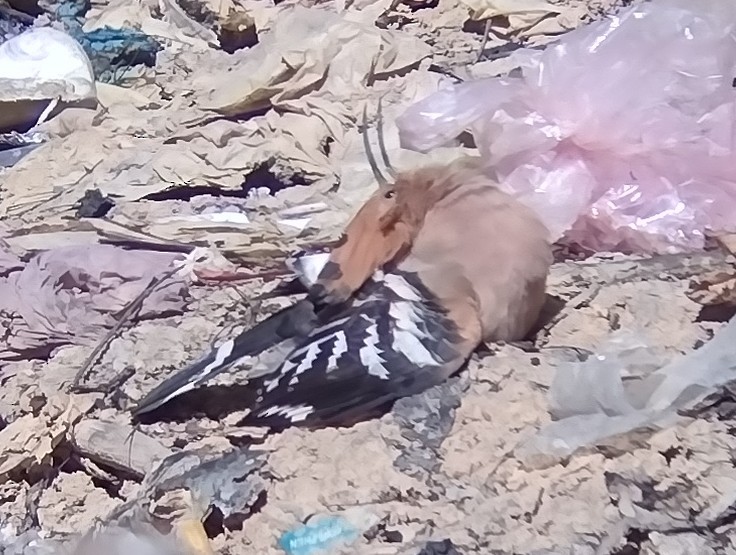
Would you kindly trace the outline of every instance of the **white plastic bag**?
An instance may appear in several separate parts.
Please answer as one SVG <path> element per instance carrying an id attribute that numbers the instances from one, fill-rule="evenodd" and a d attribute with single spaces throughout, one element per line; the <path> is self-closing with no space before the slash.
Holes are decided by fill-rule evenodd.
<path id="1" fill-rule="evenodd" d="M 697 350 L 654 369 L 662 361 L 645 344 L 633 338 L 631 334 L 621 334 L 613 339 L 602 352 L 584 362 L 564 364 L 558 368 L 550 392 L 551 413 L 559 420 L 551 422 L 518 449 L 520 456 L 540 454 L 566 456 L 583 446 L 596 444 L 610 437 L 640 428 L 665 426 L 678 416 L 676 411 L 692 407 L 721 386 L 736 379 L 736 317 L 716 333 L 713 339 Z"/>
<path id="2" fill-rule="evenodd" d="M 95 78 L 91 64 L 81 45 L 67 33 L 48 27 L 30 28 L 0 45 L 0 129 L 13 129 L 17 127 L 27 127 L 43 122 L 59 101 L 76 102 L 96 97 Z"/>

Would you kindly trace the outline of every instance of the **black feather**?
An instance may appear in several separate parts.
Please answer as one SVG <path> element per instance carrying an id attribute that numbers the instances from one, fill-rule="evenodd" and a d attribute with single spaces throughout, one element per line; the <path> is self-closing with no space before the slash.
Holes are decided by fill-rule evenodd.
<path id="1" fill-rule="evenodd" d="M 441 382 L 446 378 L 445 365 L 459 357 L 454 345 L 459 339 L 458 331 L 441 306 L 433 302 L 428 292 L 421 290 L 421 300 L 412 303 L 412 307 L 420 317 L 419 326 L 426 336 L 421 342 L 438 360 L 438 364 L 419 367 L 400 352 L 392 349 L 393 333 L 396 323 L 390 312 L 392 303 L 398 301 L 408 302 L 380 281 L 370 281 L 356 296 L 352 305 L 325 318 L 324 313 L 319 314 L 318 332 L 311 334 L 298 344 L 280 367 L 273 373 L 258 379 L 259 397 L 251 413 L 244 418 L 243 424 L 282 428 L 293 425 L 333 425 L 347 422 L 398 398 L 416 393 Z M 384 368 L 387 372 L 386 380 L 370 372 L 360 357 L 360 351 L 369 336 L 369 330 L 374 324 Z M 328 368 L 329 358 L 335 355 L 336 333 L 342 333 L 346 343 L 344 351 L 335 361 L 335 367 Z M 316 356 L 308 360 L 308 368 L 300 369 L 311 347 L 320 346 Z M 289 415 L 298 415 L 296 419 Z"/>
<path id="2" fill-rule="evenodd" d="M 152 411 L 175 397 L 204 383 L 228 368 L 242 358 L 248 356 L 255 356 L 285 340 L 308 335 L 317 320 L 314 306 L 304 299 L 270 316 L 253 328 L 242 333 L 233 340 L 231 348 L 227 348 L 228 341 L 211 351 L 205 356 L 161 383 L 139 402 L 132 412 L 136 416 Z M 222 359 L 218 364 L 214 364 L 217 360 L 219 355 Z"/>
<path id="3" fill-rule="evenodd" d="M 253 386 L 260 395 L 243 424 L 282 428 L 295 425 L 334 425 L 357 419 L 398 398 L 419 392 L 444 380 L 448 371 L 460 366 L 469 353 L 458 353 L 456 346 L 460 341 L 459 331 L 444 309 L 413 275 L 394 272 L 391 279 L 403 278 L 399 292 L 379 277 L 370 280 L 346 303 L 317 306 L 307 298 L 273 315 L 236 338 L 226 356 L 222 355 L 223 346 L 164 382 L 143 399 L 134 410 L 135 416 L 151 411 L 176 396 L 202 384 L 246 356 L 253 356 L 286 339 L 296 340 L 296 346 L 273 373 L 253 380 Z M 414 316 L 411 323 L 420 330 L 415 339 L 435 358 L 432 363 L 418 365 L 393 346 L 398 323 L 391 313 L 400 301 L 403 310 L 410 310 Z M 361 359 L 361 349 L 369 345 L 378 345 L 371 353 L 381 357 L 381 367 L 374 366 L 372 370 Z M 402 297 L 409 287 L 412 301 Z"/>

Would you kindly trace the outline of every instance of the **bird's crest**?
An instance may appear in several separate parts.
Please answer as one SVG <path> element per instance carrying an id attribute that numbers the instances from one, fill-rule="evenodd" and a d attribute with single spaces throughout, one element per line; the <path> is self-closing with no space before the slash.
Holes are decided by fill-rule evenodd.
<path id="1" fill-rule="evenodd" d="M 392 262 L 396 262 L 408 253 L 428 211 L 438 202 L 462 184 L 469 174 L 459 165 L 454 163 L 447 166 L 436 165 L 398 173 L 389 160 L 384 141 L 382 104 L 379 100 L 376 120 L 377 136 L 380 155 L 389 178 L 380 170 L 368 136 L 367 109 L 363 110 L 362 135 L 368 163 L 379 187 L 362 206 L 348 224 L 313 286 L 312 295 L 314 300 L 325 302 L 339 302 L 347 299 L 377 270 Z"/>
<path id="2" fill-rule="evenodd" d="M 372 151 L 368 135 L 367 106 L 363 110 L 362 134 L 364 147 L 370 167 L 379 186 L 389 187 L 393 185 L 381 172 L 378 167 L 375 156 Z M 379 100 L 377 109 L 376 126 L 377 135 L 380 153 L 387 171 L 394 181 L 397 177 L 397 173 L 390 163 L 385 146 L 383 127 L 382 100 Z"/>
<path id="3" fill-rule="evenodd" d="M 369 165 L 378 184 L 378 189 L 361 207 L 346 227 L 344 233 L 331 253 L 330 258 L 320 273 L 311 293 L 315 299 L 326 302 L 339 302 L 347 299 L 378 269 L 409 251 L 414 231 L 402 221 L 395 183 L 401 176 L 390 163 L 384 142 L 382 108 L 380 100 L 377 115 L 377 132 L 380 154 L 390 179 L 385 176 L 379 168 L 368 137 L 367 111 L 364 107 L 362 131 L 364 147 Z"/>

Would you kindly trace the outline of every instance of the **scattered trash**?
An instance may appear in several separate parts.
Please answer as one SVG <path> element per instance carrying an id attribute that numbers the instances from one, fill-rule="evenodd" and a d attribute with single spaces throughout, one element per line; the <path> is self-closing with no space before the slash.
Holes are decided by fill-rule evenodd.
<path id="1" fill-rule="evenodd" d="M 125 77 L 125 72 L 131 68 L 142 64 L 151 68 L 155 65 L 157 53 L 162 49 L 161 44 L 154 38 L 134 29 L 119 29 L 103 28 L 76 36 L 88 55 L 97 79 L 104 82 L 117 83 Z"/>
<path id="2" fill-rule="evenodd" d="M 189 17 L 183 8 L 174 0 L 159 0 L 159 5 L 164 17 L 164 20 L 169 22 L 174 25 L 187 35 L 205 41 L 208 45 L 214 45 L 217 41 L 217 36 L 215 32 Z"/>
<path id="3" fill-rule="evenodd" d="M 192 555 L 214 555 L 202 523 L 206 512 L 216 506 L 228 519 L 247 510 L 258 497 L 264 486 L 256 471 L 266 462 L 263 453 L 240 450 L 227 453 L 206 455 L 190 452 L 175 453 L 162 459 L 158 464 L 134 470 L 147 474 L 137 495 L 127 502 L 119 505 L 108 514 L 98 514 L 98 524 L 80 538 L 74 535 L 67 537 L 63 552 L 58 542 L 48 541 L 31 531 L 11 542 L 3 541 L 4 553 L 47 555 L 66 553 L 73 555 L 91 555 L 102 551 L 113 554 L 137 553 L 155 555 L 177 554 Z M 131 456 L 138 457 L 138 446 L 126 445 L 129 441 L 119 435 L 123 428 L 116 430 L 111 422 L 97 429 L 93 438 L 97 444 L 94 450 L 110 448 L 120 455 L 128 448 Z M 97 452 L 104 462 L 125 470 L 103 453 Z M 150 465 L 154 460 L 146 462 L 139 457 L 137 463 Z M 103 437 L 106 431 L 112 431 L 112 437 Z"/>
<path id="4" fill-rule="evenodd" d="M 283 210 L 279 212 L 280 218 L 278 222 L 281 226 L 286 226 L 301 232 L 309 226 L 313 219 L 313 215 L 326 211 L 329 207 L 323 202 L 309 204 L 291 207 Z"/>
<path id="5" fill-rule="evenodd" d="M 385 417 L 349 427 L 283 432 L 237 426 L 242 414 L 226 412 L 226 400 L 254 393 L 240 370 L 211 385 L 217 404 L 183 421 L 175 415 L 132 423 L 124 412 L 132 401 L 207 343 L 262 319 L 289 301 L 274 294 L 304 294 L 348 218 L 375 186 L 357 126 L 361 110 L 383 98 L 386 149 L 399 170 L 477 153 L 467 135 L 459 145 L 423 153 L 401 149 L 394 119 L 404 108 L 462 78 L 471 94 L 459 98 L 467 109 L 498 101 L 476 77 L 510 74 L 508 90 L 528 90 L 538 62 L 555 68 L 552 86 L 571 75 L 577 89 L 574 115 L 607 100 L 592 87 L 621 70 L 606 57 L 581 77 L 559 52 L 576 34 L 542 54 L 516 48 L 538 48 L 563 30 L 629 3 L 618 0 L 521 0 L 274 2 L 247 0 L 0 0 L 0 45 L 29 27 L 63 29 L 81 58 L 86 98 L 66 100 L 55 92 L 83 90 L 63 79 L 48 90 L 31 88 L 31 110 L 14 105 L 0 116 L 18 122 L 0 141 L 0 552 L 27 555 L 278 553 L 396 552 L 425 555 L 488 551 L 530 553 L 561 553 L 616 552 L 632 528 L 651 537 L 636 548 L 652 552 L 656 528 L 676 543 L 679 529 L 710 543 L 731 537 L 732 459 L 736 442 L 728 432 L 732 398 L 718 393 L 718 419 L 689 420 L 645 438 L 630 455 L 616 458 L 580 452 L 567 463 L 536 472 L 510 451 L 549 417 L 543 391 L 557 366 L 601 345 L 615 324 L 625 326 L 650 304 L 663 321 L 660 337 L 678 328 L 666 352 L 685 351 L 717 325 L 696 321 L 697 305 L 731 301 L 732 265 L 718 252 L 678 257 L 603 257 L 556 265 L 549 284 L 551 294 L 568 301 L 561 322 L 545 328 L 531 353 L 509 345 L 491 345 L 492 358 L 481 350 L 461 375 L 421 395 L 397 402 Z M 664 413 L 673 413 L 720 376 L 670 382 L 655 347 L 628 336 L 605 352 L 613 380 L 585 381 L 581 362 L 573 396 L 564 378 L 554 389 L 554 415 L 562 425 L 577 417 L 598 425 L 590 438 L 554 428 L 569 446 L 611 431 L 610 421 L 650 410 L 641 388 L 651 386 L 665 405 L 684 388 Z M 549 95 L 509 96 L 491 125 L 485 115 L 470 126 L 485 158 L 501 155 L 501 171 L 515 172 L 512 133 L 537 138 L 535 120 L 516 129 L 501 110 L 530 107 L 566 131 L 564 106 L 541 112 Z M 715 109 L 720 97 L 706 86 L 727 56 L 707 48 L 701 36 L 715 27 L 708 18 L 692 22 L 692 7 L 683 5 L 680 29 L 689 29 L 702 59 L 688 93 L 715 104 L 685 103 L 685 120 Z M 650 39 L 676 51 L 651 50 L 652 76 L 683 67 L 690 52 L 660 28 Z M 613 134 L 644 113 L 628 95 L 644 95 L 638 87 L 601 114 L 601 126 Z M 626 474 L 633 461 L 645 484 L 626 503 L 610 476 Z M 562 146 L 545 136 L 541 155 L 582 143 L 573 132 Z M 676 489 L 683 516 L 669 514 L 660 501 Z M 628 39 L 631 16 L 624 12 L 610 41 Z M 273 368 L 271 355 L 244 362 L 254 374 Z M 485 58 L 509 57 L 472 65 L 487 23 Z M 651 522 L 629 519 L 627 504 L 650 510 Z M 725 107 L 696 129 L 730 122 Z M 715 136 L 710 145 L 717 163 L 728 139 Z M 652 146 L 652 132 L 637 142 L 624 133 L 622 143 Z M 582 289 L 612 281 L 594 299 Z M 638 8 L 649 23 L 658 1 Z M 608 56 L 608 40 L 595 53 L 575 58 Z M 698 287 L 687 292 L 687 280 L 698 278 Z M 674 382 L 669 398 L 659 389 Z M 556 518 L 562 506 L 571 519 Z M 635 36 L 631 51 L 646 38 Z"/>
<path id="6" fill-rule="evenodd" d="M 123 78 L 128 69 L 142 64 L 151 67 L 155 65 L 156 56 L 162 47 L 158 40 L 142 31 L 126 25 L 119 28 L 109 26 L 93 29 L 85 29 L 83 26 L 90 3 L 81 0 L 55 0 L 47 5 L 51 16 L 58 20 L 68 34 L 76 40 L 86 53 L 95 77 L 99 81 L 115 83 Z M 139 5 L 137 9 L 141 10 L 143 6 Z"/>
<path id="7" fill-rule="evenodd" d="M 223 516 L 225 526 L 241 523 L 263 492 L 266 484 L 258 471 L 266 464 L 267 454 L 258 450 L 241 449 L 223 453 L 201 453 L 193 451 L 176 452 L 160 461 L 154 468 L 149 470 L 142 482 L 139 495 L 111 513 L 108 518 L 110 522 L 119 522 L 128 519 L 144 521 L 152 519 L 156 520 L 182 523 L 179 518 L 184 514 L 201 520 L 212 508 L 217 508 Z"/>
<path id="8" fill-rule="evenodd" d="M 182 255 L 141 251 L 129 251 L 109 245 L 89 245 L 62 247 L 36 254 L 21 270 L 12 272 L 0 280 L 0 309 L 12 317 L 4 322 L 7 340 L 0 347 L 0 360 L 6 358 L 43 356 L 56 346 L 72 343 L 88 343 L 99 338 L 108 329 L 115 325 L 116 320 L 113 315 L 120 311 L 146 287 L 153 277 L 167 270 Z M 157 314 L 179 312 L 183 309 L 186 286 L 181 280 L 175 280 L 157 290 L 142 303 L 141 317 L 150 317 Z"/>
<path id="9" fill-rule="evenodd" d="M 365 509 L 353 508 L 337 514 L 326 514 L 314 515 L 307 520 L 305 524 L 283 534 L 279 541 L 280 547 L 289 555 L 310 555 L 336 549 L 342 545 L 348 545 L 356 540 L 365 531 L 378 523 L 380 519 Z"/>
<path id="10" fill-rule="evenodd" d="M 122 310 L 116 323 L 98 343 L 76 374 L 72 384 L 72 390 L 80 391 L 108 390 L 115 385 L 119 378 L 116 376 L 104 385 L 90 386 L 85 383 L 88 373 L 97 361 L 99 356 L 106 350 L 125 325 L 129 324 L 132 319 L 140 314 L 149 297 L 163 288 L 164 284 L 175 275 L 182 276 L 190 272 L 190 265 L 197 262 L 197 253 L 193 252 L 185 258 L 181 264 L 173 264 L 162 274 L 153 276 L 147 286 L 133 299 Z"/>
<path id="11" fill-rule="evenodd" d="M 256 450 L 240 449 L 218 456 L 210 456 L 188 452 L 178 453 L 166 459 L 159 466 L 146 480 L 146 484 L 160 492 L 165 489 L 185 488 L 192 492 L 192 497 L 204 507 L 218 507 L 226 521 L 241 515 L 243 519 L 261 494 L 265 484 L 257 472 L 266 464 L 267 454 Z"/>
<path id="12" fill-rule="evenodd" d="M 658 252 L 703 247 L 705 231 L 723 232 L 736 229 L 736 175 L 732 137 L 734 101 L 731 62 L 736 52 L 732 36 L 736 28 L 736 6 L 728 0 L 707 0 L 696 4 L 685 0 L 655 0 L 637 5 L 571 32 L 543 51 L 521 50 L 511 54 L 521 72 L 520 76 L 483 79 L 446 88 L 411 106 L 398 120 L 403 146 L 424 152 L 454 139 L 464 131 L 471 131 L 489 172 L 542 215 L 556 239 L 564 234 L 567 241 L 589 249 Z"/>
<path id="13" fill-rule="evenodd" d="M 255 19 L 247 13 L 233 10 L 231 9 L 224 21 L 220 21 L 220 26 L 219 43 L 223 50 L 231 54 L 241 49 L 251 47 L 257 44 L 258 40 L 258 34 Z"/>
<path id="14" fill-rule="evenodd" d="M 430 48 L 425 43 L 392 31 L 379 29 L 374 25 L 369 13 L 361 14 L 340 15 L 300 6 L 296 6 L 278 19 L 268 35 L 247 52 L 246 61 L 222 76 L 227 79 L 227 85 L 223 86 L 209 74 L 207 81 L 202 81 L 200 89 L 208 95 L 202 98 L 202 105 L 225 115 L 244 114 L 287 103 L 300 95 L 301 91 L 318 86 L 322 90 L 339 91 L 338 82 L 344 87 L 346 78 L 354 83 L 398 73 L 414 65 L 430 54 Z"/>
<path id="15" fill-rule="evenodd" d="M 563 6 L 557 6 L 542 0 L 461 0 L 470 10 L 469 16 L 472 21 L 489 21 L 488 31 L 505 35 L 511 33 L 521 37 L 539 33 L 549 34 L 561 32 L 570 28 L 564 26 L 562 21 L 556 20 L 558 16 L 566 11 Z"/>
<path id="16" fill-rule="evenodd" d="M 0 113 L 0 131 L 25 131 L 46 119 L 58 102 L 71 103 L 95 98 L 95 80 L 90 62 L 80 45 L 67 33 L 48 27 L 30 29 L 0 45 Z"/>
<path id="17" fill-rule="evenodd" d="M 19 133 L 15 131 L 0 134 L 0 167 L 11 167 L 24 157 L 42 144 L 46 139 L 45 134 L 33 131 L 25 133 Z"/>
<path id="18" fill-rule="evenodd" d="M 71 442 L 80 454 L 98 463 L 142 477 L 152 469 L 161 460 L 172 454 L 172 451 L 154 439 L 128 425 L 94 419 L 84 419 L 73 427 L 71 435 Z"/>
<path id="19" fill-rule="evenodd" d="M 104 195 L 97 189 L 86 190 L 83 197 L 80 199 L 76 214 L 80 218 L 97 218 L 104 217 L 114 206 L 114 201 L 108 196 Z"/>
<path id="20" fill-rule="evenodd" d="M 556 420 L 542 428 L 539 433 L 516 450 L 518 454 L 529 455 L 542 454 L 563 457 L 571 454 L 580 447 L 597 444 L 613 436 L 641 428 L 667 426 L 677 419 L 677 411 L 692 407 L 720 387 L 736 378 L 736 357 L 732 347 L 736 339 L 736 317 L 716 333 L 710 341 L 695 351 L 664 364 L 661 357 L 634 334 L 623 332 L 613 337 L 605 350 L 584 362 L 566 363 L 559 367 L 550 391 L 550 409 Z"/>
<path id="21" fill-rule="evenodd" d="M 286 263 L 288 267 L 295 275 L 305 288 L 311 287 L 316 281 L 321 271 L 329 259 L 330 253 L 328 249 L 302 249 L 287 259 Z"/>
<path id="22" fill-rule="evenodd" d="M 89 61 L 78 43 L 66 33 L 50 27 L 32 28 L 0 45 L 0 56 L 2 71 L 0 78 L 8 81 L 3 88 L 3 94 L 24 94 L 27 98 L 46 99 L 58 97 L 64 101 L 84 100 L 95 96 L 94 80 Z M 14 99 L 23 98 L 16 95 Z"/>
<path id="23" fill-rule="evenodd" d="M 213 46 L 219 46 L 226 52 L 231 53 L 244 48 L 254 46 L 258 41 L 258 35 L 255 19 L 239 4 L 230 0 L 218 2 L 218 12 L 213 11 L 214 6 L 209 6 L 204 2 L 187 2 L 180 5 L 174 0 L 160 0 L 159 4 L 164 16 L 164 20 L 170 22 L 189 36 L 200 39 Z"/>
<path id="24" fill-rule="evenodd" d="M 416 555 L 461 555 L 461 552 L 458 550 L 450 539 L 446 539 L 441 541 L 428 541 L 425 545 Z"/>

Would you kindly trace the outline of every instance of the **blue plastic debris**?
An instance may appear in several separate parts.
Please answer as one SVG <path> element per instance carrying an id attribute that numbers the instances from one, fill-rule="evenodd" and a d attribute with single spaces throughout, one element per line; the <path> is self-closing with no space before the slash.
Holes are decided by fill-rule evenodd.
<path id="1" fill-rule="evenodd" d="M 360 533 L 358 529 L 346 519 L 341 516 L 325 516 L 316 516 L 306 524 L 283 534 L 279 541 L 280 547 L 289 555 L 310 555 L 322 552 L 324 553 L 342 543 L 349 543 L 357 539 Z"/>
<path id="2" fill-rule="evenodd" d="M 0 2 L 0 44 L 11 38 L 20 34 L 25 30 L 32 25 L 34 18 L 24 13 L 13 9 Z"/>
<path id="3" fill-rule="evenodd" d="M 155 65 L 157 53 L 162 49 L 162 45 L 154 38 L 136 29 L 130 28 L 117 29 L 106 26 L 89 32 L 83 32 L 84 17 L 90 6 L 89 0 L 63 0 L 48 6 L 51 15 L 64 25 L 65 30 L 81 44 L 90 60 L 97 81 L 117 83 L 128 68 L 143 64 L 151 68 Z"/>
<path id="4" fill-rule="evenodd" d="M 118 82 L 126 69 L 142 64 L 152 68 L 156 62 L 156 56 L 162 47 L 158 41 L 142 32 L 134 29 L 116 29 L 105 27 L 86 33 L 74 36 L 82 45 L 91 61 L 97 80 L 105 82 Z"/>

